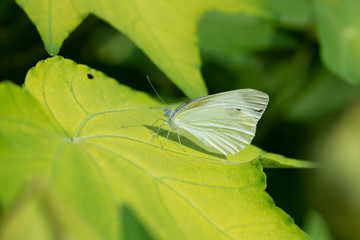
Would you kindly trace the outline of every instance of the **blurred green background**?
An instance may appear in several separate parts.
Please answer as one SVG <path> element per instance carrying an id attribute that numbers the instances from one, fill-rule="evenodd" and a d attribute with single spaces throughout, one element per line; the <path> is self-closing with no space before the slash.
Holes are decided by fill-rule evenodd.
<path id="1" fill-rule="evenodd" d="M 323 12 L 317 11 L 315 6 L 327 1 L 282 1 L 278 0 L 271 3 L 281 14 L 275 19 L 264 20 L 248 16 L 222 13 L 214 11 L 205 14 L 198 25 L 198 33 L 202 63 L 202 73 L 210 94 L 240 88 L 254 88 L 267 92 L 270 97 L 270 103 L 258 126 L 257 133 L 253 144 L 267 151 L 281 154 L 293 158 L 322 162 L 323 168 L 313 170 L 291 169 L 265 169 L 268 187 L 266 191 L 271 195 L 277 205 L 292 217 L 298 225 L 318 239 L 360 239 L 360 131 L 360 88 L 357 83 L 360 79 L 355 76 L 352 83 L 329 64 L 325 64 L 320 55 L 324 46 L 319 43 L 319 31 L 316 22 L 319 17 L 325 17 Z M 126 37 L 104 22 L 91 15 L 65 40 L 59 54 L 65 57 L 99 70 L 122 83 L 136 89 L 154 94 L 145 77 L 149 75 L 160 95 L 169 101 L 186 99 L 183 94 L 152 62 L 145 54 Z M 35 27 L 24 12 L 14 1 L 2 0 L 0 4 L 0 80 L 8 79 L 21 85 L 28 70 L 41 60 L 49 56 Z M 357 48 L 344 49 L 342 45 L 335 45 L 340 47 L 339 52 L 347 51 L 344 65 L 360 66 Z M 341 16 L 352 16 L 342 9 L 342 15 L 334 15 L 334 36 L 341 33 Z M 356 25 L 360 19 L 360 14 L 358 19 L 349 17 L 347 21 L 354 27 L 355 35 L 360 35 L 360 30 Z M 355 4 L 353 9 L 359 9 L 360 2 L 344 1 Z M 360 40 L 351 43 L 360 48 Z M 329 36 L 328 41 L 336 41 Z"/>

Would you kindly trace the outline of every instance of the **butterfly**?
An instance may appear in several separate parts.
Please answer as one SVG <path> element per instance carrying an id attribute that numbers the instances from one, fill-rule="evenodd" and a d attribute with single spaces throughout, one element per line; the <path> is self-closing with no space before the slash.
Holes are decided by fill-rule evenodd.
<path id="1" fill-rule="evenodd" d="M 269 101 L 269 97 L 266 93 L 253 89 L 239 89 L 206 96 L 190 100 L 174 110 L 169 109 L 159 95 L 157 94 L 166 106 L 164 110 L 164 115 L 167 119 L 158 119 L 164 121 L 154 136 L 155 137 L 165 124 L 169 124 L 169 130 L 164 145 L 169 135 L 171 130 L 175 130 L 178 134 L 179 143 L 181 144 L 180 135 L 187 138 L 201 147 L 210 152 L 226 155 L 234 154 L 240 151 L 250 144 L 255 135 L 256 126 L 267 106 Z"/>

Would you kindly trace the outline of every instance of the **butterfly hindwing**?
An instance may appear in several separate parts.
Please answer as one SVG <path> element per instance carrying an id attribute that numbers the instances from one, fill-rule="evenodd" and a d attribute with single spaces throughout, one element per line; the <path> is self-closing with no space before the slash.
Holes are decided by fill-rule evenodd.
<path id="1" fill-rule="evenodd" d="M 256 123 L 252 117 L 243 112 L 233 108 L 209 107 L 203 107 L 199 108 L 189 109 L 179 116 L 175 118 L 175 122 L 178 127 L 177 130 L 181 135 L 186 137 L 207 150 L 211 152 L 220 153 L 227 155 L 236 153 L 245 148 L 250 143 L 254 136 L 256 127 Z"/>

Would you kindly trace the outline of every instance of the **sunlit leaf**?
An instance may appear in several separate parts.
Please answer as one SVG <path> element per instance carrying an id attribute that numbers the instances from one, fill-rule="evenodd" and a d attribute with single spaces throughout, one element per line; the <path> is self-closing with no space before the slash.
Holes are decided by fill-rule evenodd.
<path id="1" fill-rule="evenodd" d="M 124 221 L 139 222 L 131 226 L 156 239 L 282 239 L 303 239 L 308 236 L 298 228 L 290 217 L 275 205 L 270 196 L 264 191 L 266 186 L 265 176 L 258 158 L 261 153 L 261 149 L 250 146 L 243 151 L 226 159 L 206 153 L 187 140 L 183 142 L 185 152 L 180 148 L 176 134 L 171 134 L 164 148 L 160 146 L 164 139 L 165 133 L 161 134 L 153 144 L 148 143 L 157 128 L 150 125 L 162 114 L 148 107 L 160 105 L 145 94 L 120 85 L 100 72 L 59 57 L 54 57 L 38 63 L 28 74 L 23 89 L 7 81 L 0 85 L 0 119 L 0 190 L 1 201 L 5 208 L 9 209 L 25 182 L 35 177 L 44 179 L 65 204 L 73 209 L 106 239 L 128 239 L 129 229 Z"/>
<path id="2" fill-rule="evenodd" d="M 65 203 L 52 194 L 44 182 L 38 179 L 30 183 L 19 195 L 14 203 L 2 218 L 0 226 L 0 239 L 15 240 L 20 240 L 35 239 L 39 240 L 62 239 L 81 239 L 98 240 L 102 239 L 101 235 L 84 219 L 77 215 L 76 210 L 68 208 Z"/>
<path id="3" fill-rule="evenodd" d="M 318 163 L 314 162 L 305 161 L 288 158 L 284 156 L 279 154 L 269 153 L 263 153 L 259 159 L 264 168 L 316 168 L 321 166 Z"/>
<path id="4" fill-rule="evenodd" d="M 269 16 L 271 12 L 263 0 L 253 0 L 239 1 L 235 0 L 221 1 L 193 1 L 189 0 L 183 1 L 166 1 L 154 0 L 150 1 L 130 0 L 105 0 L 101 1 L 89 0 L 58 0 L 54 1 L 44 0 L 17 0 L 18 4 L 23 8 L 37 28 L 50 55 L 54 55 L 58 53 L 63 42 L 67 37 L 80 23 L 90 13 L 95 15 L 107 22 L 130 38 L 134 43 L 146 53 L 149 57 L 189 98 L 193 98 L 206 95 L 207 91 L 200 72 L 201 63 L 197 43 L 197 20 L 207 11 L 212 9 L 222 11 L 236 13 L 244 13 L 259 16 Z"/>

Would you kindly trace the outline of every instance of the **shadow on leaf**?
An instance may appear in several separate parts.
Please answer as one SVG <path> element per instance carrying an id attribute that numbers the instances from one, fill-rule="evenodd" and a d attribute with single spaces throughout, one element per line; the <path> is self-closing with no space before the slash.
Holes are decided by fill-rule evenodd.
<path id="1" fill-rule="evenodd" d="M 129 207 L 126 205 L 122 205 L 119 210 L 120 212 L 121 223 L 123 224 L 123 239 L 130 240 L 153 240 L 155 239 L 150 233 L 146 227 L 136 215 L 134 211 Z"/>
<path id="2" fill-rule="evenodd" d="M 215 156 L 216 157 L 223 159 L 227 157 L 224 155 L 211 152 L 208 151 L 204 149 L 197 145 L 193 142 L 187 138 L 181 135 L 180 136 L 182 145 L 200 152 Z M 174 141 L 178 143 L 180 146 L 180 144 L 178 140 L 178 136 L 177 132 L 170 131 L 167 141 Z M 144 125 L 146 128 L 154 132 L 155 135 L 158 130 L 160 128 L 156 126 Z M 156 138 L 160 136 L 166 138 L 168 133 L 168 130 L 165 130 L 161 129 L 158 134 L 159 135 L 154 137 Z"/>

